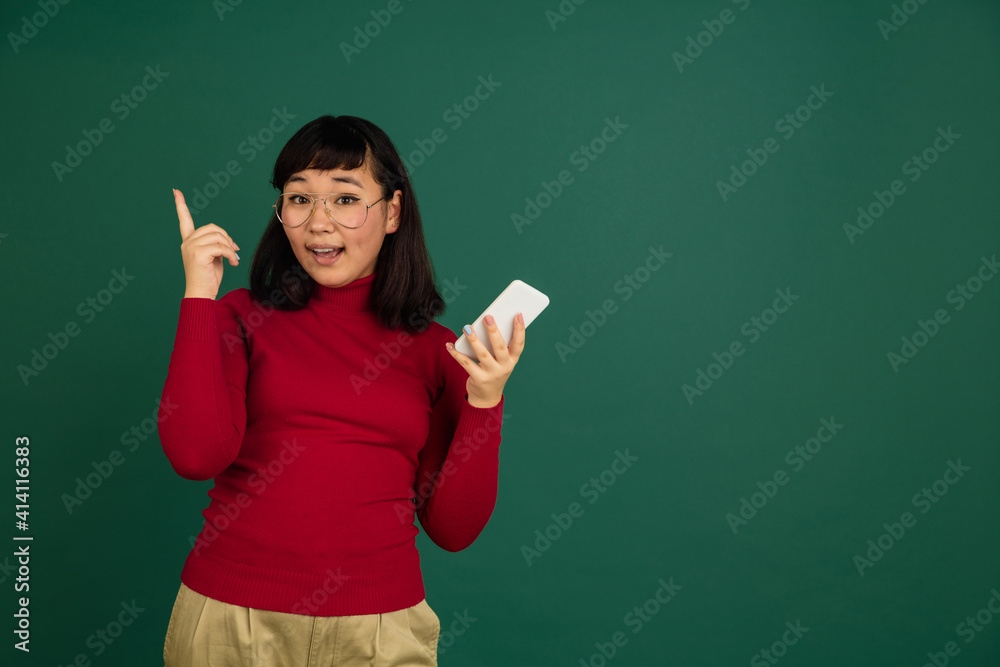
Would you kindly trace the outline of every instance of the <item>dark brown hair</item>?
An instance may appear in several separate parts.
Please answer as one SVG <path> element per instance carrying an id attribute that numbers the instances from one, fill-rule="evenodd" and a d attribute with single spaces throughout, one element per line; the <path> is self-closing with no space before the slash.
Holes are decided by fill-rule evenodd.
<path id="1" fill-rule="evenodd" d="M 389 137 L 374 124 L 358 117 L 326 115 L 311 121 L 296 132 L 285 145 L 276 159 L 271 183 L 279 192 L 294 173 L 310 168 L 321 170 L 358 168 L 365 162 L 388 203 L 397 189 L 402 192 L 399 230 L 385 235 L 376 260 L 375 275 L 369 302 L 381 324 L 391 329 L 402 327 L 415 334 L 425 330 L 436 316 L 444 312 L 445 304 L 435 285 L 433 266 L 425 242 L 417 202 L 403 163 Z M 250 272 L 250 291 L 259 302 L 265 302 L 280 310 L 298 310 L 305 307 L 313 293 L 315 282 L 297 260 L 277 215 L 273 213 L 253 256 Z"/>

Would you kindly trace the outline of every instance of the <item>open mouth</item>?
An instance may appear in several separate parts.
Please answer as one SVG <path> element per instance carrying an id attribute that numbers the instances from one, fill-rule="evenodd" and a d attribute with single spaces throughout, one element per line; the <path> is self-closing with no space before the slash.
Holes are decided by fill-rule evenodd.
<path id="1" fill-rule="evenodd" d="M 316 259 L 317 262 L 324 265 L 328 265 L 335 262 L 343 252 L 343 248 L 337 248 L 333 249 L 314 249 L 310 251 Z"/>

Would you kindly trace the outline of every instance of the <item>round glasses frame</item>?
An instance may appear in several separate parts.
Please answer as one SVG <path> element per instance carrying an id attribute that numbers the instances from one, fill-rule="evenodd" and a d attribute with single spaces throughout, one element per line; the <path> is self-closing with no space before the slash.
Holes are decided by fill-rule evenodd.
<path id="1" fill-rule="evenodd" d="M 326 196 L 319 198 L 330 219 L 336 223 L 348 229 L 356 229 L 360 228 L 367 222 L 368 212 L 371 208 L 384 199 L 384 196 L 369 205 L 364 197 L 350 193 L 317 193 L 289 192 L 280 194 L 272 206 L 279 221 L 285 226 L 291 228 L 297 228 L 309 220 L 315 211 L 315 206 L 317 199 L 314 195 L 325 194 Z M 366 207 L 365 219 L 361 224 L 356 227 L 350 227 L 336 220 L 326 203 L 327 198 L 331 196 L 340 196 L 344 195 L 356 198 L 362 201 Z M 303 221 L 297 225 L 289 225 L 282 220 L 278 209 L 278 204 L 282 198 L 288 195 L 301 195 L 309 198 L 312 203 L 310 211 Z"/>

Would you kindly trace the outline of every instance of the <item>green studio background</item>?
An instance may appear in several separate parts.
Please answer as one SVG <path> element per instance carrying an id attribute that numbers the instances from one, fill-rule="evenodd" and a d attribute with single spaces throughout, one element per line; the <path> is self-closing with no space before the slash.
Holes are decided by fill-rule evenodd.
<path id="1" fill-rule="evenodd" d="M 226 266 L 220 295 L 248 284 L 249 262 L 274 200 L 268 178 L 279 149 L 301 125 L 325 113 L 357 115 L 383 126 L 409 164 L 439 281 L 464 285 L 439 321 L 457 332 L 516 277 L 549 294 L 552 304 L 527 331 L 526 349 L 507 386 L 498 505 L 487 528 L 470 549 L 449 554 L 418 536 L 428 600 L 442 620 L 441 665 L 924 665 L 986 666 L 1000 663 L 998 384 L 998 69 L 1000 6 L 987 0 L 817 3 L 713 2 L 297 3 L 20 2 L 2 7 L 5 151 L 0 252 L 5 308 L 0 583 L 6 665 L 160 665 L 165 628 L 211 482 L 188 482 L 171 471 L 153 428 L 185 285 L 172 186 L 197 205 L 196 225 L 221 224 L 244 249 L 240 267 Z M 19 594 L 15 536 L 30 536 L 30 654 L 14 649 Z M 30 436 L 29 528 L 16 528 L 15 438 Z M 115 457 L 97 488 L 79 487 L 86 478 Z"/>

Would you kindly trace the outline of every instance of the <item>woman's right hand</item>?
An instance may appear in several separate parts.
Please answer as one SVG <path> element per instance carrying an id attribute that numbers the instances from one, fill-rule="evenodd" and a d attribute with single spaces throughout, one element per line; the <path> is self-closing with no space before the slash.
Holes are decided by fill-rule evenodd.
<path id="1" fill-rule="evenodd" d="M 210 223 L 196 229 L 182 193 L 178 189 L 173 189 L 175 203 L 179 220 L 182 239 L 181 250 L 186 280 L 185 298 L 194 297 L 215 299 L 220 288 L 223 272 L 223 257 L 227 257 L 232 266 L 238 266 L 239 257 L 236 252 L 239 248 L 224 229 L 214 224 Z"/>

